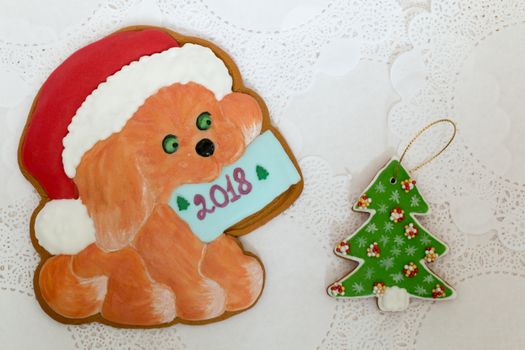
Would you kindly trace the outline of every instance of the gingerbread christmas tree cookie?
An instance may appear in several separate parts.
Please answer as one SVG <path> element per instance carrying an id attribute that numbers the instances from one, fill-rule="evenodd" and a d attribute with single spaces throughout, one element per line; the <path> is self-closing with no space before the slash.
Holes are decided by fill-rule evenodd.
<path id="1" fill-rule="evenodd" d="M 417 187 L 416 182 L 396 159 L 393 159 L 381 170 L 357 201 L 353 207 L 355 211 L 369 213 L 370 217 L 358 230 L 336 246 L 335 253 L 339 256 L 359 262 L 358 267 L 349 274 L 330 286 L 328 290 L 329 295 L 339 298 L 359 298 L 377 296 L 378 306 L 384 311 L 400 311 L 408 307 L 410 297 L 432 300 L 441 300 L 455 298 L 455 292 L 448 284 L 430 270 L 428 266 L 447 253 L 448 247 L 418 222 L 416 215 L 423 215 L 429 213 L 429 208 Z"/>

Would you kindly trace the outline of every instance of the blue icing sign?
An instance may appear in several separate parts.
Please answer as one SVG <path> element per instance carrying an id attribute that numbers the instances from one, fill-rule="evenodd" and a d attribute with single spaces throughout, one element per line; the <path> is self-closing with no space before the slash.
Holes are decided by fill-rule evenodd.
<path id="1" fill-rule="evenodd" d="M 187 222 L 194 233 L 204 242 L 211 242 L 228 228 L 262 209 L 291 186 L 299 182 L 301 177 L 294 165 L 279 142 L 271 131 L 266 131 L 255 139 L 247 148 L 244 154 L 237 162 L 223 168 L 219 177 L 210 183 L 188 184 L 181 186 L 174 191 L 170 197 L 169 204 L 183 220 Z"/>

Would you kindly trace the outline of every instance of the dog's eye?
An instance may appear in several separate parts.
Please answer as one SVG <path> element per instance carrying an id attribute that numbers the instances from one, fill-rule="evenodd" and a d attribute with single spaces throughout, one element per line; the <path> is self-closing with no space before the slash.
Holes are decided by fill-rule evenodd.
<path id="1" fill-rule="evenodd" d="M 212 124 L 212 121 L 211 116 L 209 112 L 202 112 L 198 117 L 196 121 L 196 125 L 199 130 L 206 130 L 210 128 Z"/>
<path id="2" fill-rule="evenodd" d="M 177 137 L 175 135 L 169 134 L 164 137 L 164 138 L 162 142 L 162 146 L 164 151 L 169 154 L 176 152 L 179 146 L 179 142 Z"/>

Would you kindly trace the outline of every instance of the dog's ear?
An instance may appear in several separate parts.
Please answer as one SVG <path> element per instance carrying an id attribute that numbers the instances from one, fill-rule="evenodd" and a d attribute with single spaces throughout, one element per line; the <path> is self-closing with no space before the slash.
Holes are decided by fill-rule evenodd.
<path id="1" fill-rule="evenodd" d="M 130 147 L 126 147 L 126 141 L 122 135 L 114 135 L 108 139 L 97 143 L 89 152 L 85 154 L 77 170 L 77 174 L 74 180 L 79 190 L 80 198 L 86 207 L 95 224 L 97 245 L 104 250 L 109 251 L 117 250 L 129 245 L 151 211 L 153 201 L 147 190 L 147 184 L 142 175 L 137 162 L 137 158 Z"/>
<path id="2" fill-rule="evenodd" d="M 227 95 L 219 102 L 224 116 L 236 125 L 240 127 L 244 137 L 245 145 L 249 144 L 254 138 L 260 134 L 263 120 L 262 111 L 256 99 L 249 95 L 244 93 L 233 92 Z"/>

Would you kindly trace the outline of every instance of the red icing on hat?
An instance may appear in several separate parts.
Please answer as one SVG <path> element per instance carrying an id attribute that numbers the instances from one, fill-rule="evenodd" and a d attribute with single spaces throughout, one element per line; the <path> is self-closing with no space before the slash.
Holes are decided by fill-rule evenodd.
<path id="1" fill-rule="evenodd" d="M 78 199 L 78 191 L 73 181 L 65 174 L 62 162 L 63 140 L 67 133 L 67 128 L 76 112 L 87 96 L 91 94 L 97 87 L 102 82 L 125 66 L 143 56 L 161 52 L 170 48 L 179 46 L 175 39 L 165 32 L 157 29 L 148 29 L 135 31 L 126 31 L 113 34 L 89 45 L 77 51 L 68 58 L 53 72 L 42 86 L 28 125 L 22 146 L 21 161 L 26 171 L 38 181 L 50 199 Z"/>

